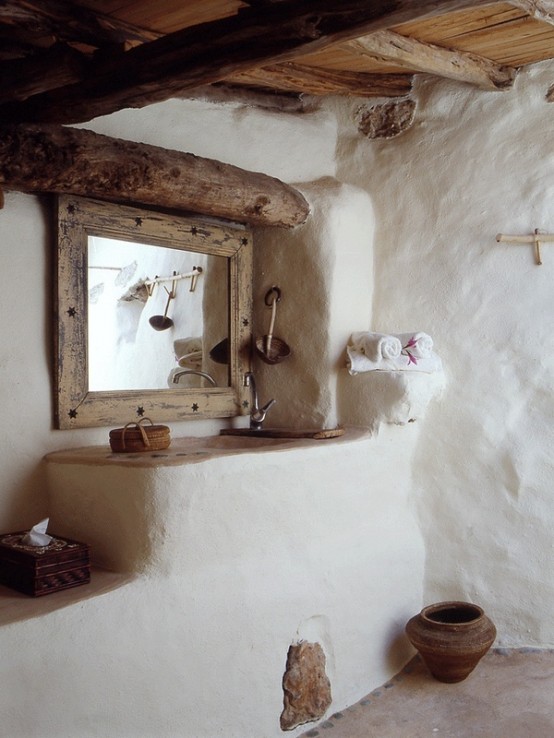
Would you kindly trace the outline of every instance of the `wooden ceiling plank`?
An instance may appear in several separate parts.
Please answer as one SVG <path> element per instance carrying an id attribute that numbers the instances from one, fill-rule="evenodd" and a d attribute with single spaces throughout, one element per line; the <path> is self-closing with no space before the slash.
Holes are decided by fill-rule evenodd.
<path id="1" fill-rule="evenodd" d="M 285 0 L 274 7 L 246 9 L 236 16 L 180 31 L 122 53 L 114 53 L 97 63 L 82 81 L 55 91 L 35 96 L 19 104 L 13 103 L 1 107 L 0 116 L 7 122 L 51 121 L 68 123 L 81 122 L 127 107 L 139 107 L 167 99 L 194 87 L 212 83 L 252 68 L 290 60 L 303 51 L 309 52 L 324 48 L 330 44 L 350 39 L 418 18 L 429 17 L 469 7 L 478 7 L 488 5 L 490 0 L 397 0 L 393 3 L 387 0 L 306 0 L 300 4 L 294 0 Z"/>
<path id="2" fill-rule="evenodd" d="M 367 73 L 388 73 L 399 74 L 406 73 L 405 68 L 397 66 L 390 62 L 379 63 L 368 56 L 362 56 L 349 50 L 344 44 L 337 44 L 316 54 L 305 55 L 300 55 L 295 58 L 294 62 L 307 66 L 342 71 L 351 71 Z"/>
<path id="3" fill-rule="evenodd" d="M 365 98 L 376 97 L 395 97 L 407 95 L 412 89 L 412 79 L 410 75 L 404 74 L 394 75 L 390 74 L 371 74 L 331 70 L 301 65 L 296 63 L 287 62 L 279 65 L 255 69 L 232 78 L 231 80 L 244 84 L 253 84 L 296 92 L 302 92 L 318 96 L 331 94 L 356 96 Z"/>
<path id="4" fill-rule="evenodd" d="M 16 0 L 4 0 L 0 5 L 0 21 L 15 27 L 30 27 L 35 31 L 39 29 L 46 34 L 51 34 L 59 40 L 84 43 L 96 47 L 102 45 L 126 42 L 152 40 L 152 35 L 138 30 L 123 21 L 114 20 L 109 16 L 104 16 L 66 0 L 50 0 L 46 3 L 39 0 L 26 0 L 24 4 Z"/>
<path id="5" fill-rule="evenodd" d="M 505 23 L 528 17 L 524 12 L 507 4 L 503 5 L 454 13 L 428 21 L 424 20 L 393 27 L 389 30 L 421 40 L 441 45 L 445 41 L 462 36 L 468 33 L 485 29 L 492 29 Z"/>
<path id="6" fill-rule="evenodd" d="M 554 31 L 552 27 L 539 24 L 534 21 L 527 19 L 509 27 L 498 28 L 492 34 L 484 31 L 476 32 L 456 39 L 456 47 L 461 50 L 476 53 L 486 53 L 489 58 L 499 61 L 505 49 L 513 48 L 526 42 L 531 46 L 546 38 L 550 38 L 551 48 L 554 48 Z"/>
<path id="7" fill-rule="evenodd" d="M 150 0 L 130 3 L 124 10 L 117 12 L 116 16 L 136 25 L 145 27 L 166 34 L 187 27 L 200 24 L 235 15 L 239 8 L 243 6 L 241 0 L 202 0 L 194 2 L 183 3 L 183 0 L 166 0 L 162 3 L 154 3 Z"/>
<path id="8" fill-rule="evenodd" d="M 554 0 L 511 0 L 511 4 L 525 11 L 530 16 L 540 21 L 551 24 L 554 24 Z"/>
<path id="9" fill-rule="evenodd" d="M 482 89 L 493 90 L 502 90 L 512 86 L 516 73 L 513 68 L 500 66 L 483 57 L 473 54 L 450 50 L 431 44 L 425 43 L 388 31 L 382 31 L 345 43 L 348 49 L 381 60 L 391 60 L 396 63 L 421 72 L 437 75 L 474 85 Z"/>

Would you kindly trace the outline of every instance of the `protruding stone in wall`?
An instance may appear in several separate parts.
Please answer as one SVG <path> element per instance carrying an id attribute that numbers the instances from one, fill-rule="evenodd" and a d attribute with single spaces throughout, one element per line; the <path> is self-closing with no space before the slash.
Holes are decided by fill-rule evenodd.
<path id="1" fill-rule="evenodd" d="M 325 671 L 325 657 L 322 647 L 317 643 L 300 642 L 299 644 L 290 646 L 287 657 L 286 670 L 283 679 L 284 701 L 284 708 L 280 718 L 280 725 L 282 730 L 291 730 L 301 724 L 319 719 L 324 715 L 332 700 L 330 683 Z"/>
<path id="2" fill-rule="evenodd" d="M 390 102 L 383 104 L 362 107 L 358 109 L 358 130 L 364 135 L 371 139 L 380 138 L 392 138 L 407 130 L 413 123 L 416 104 L 411 98 L 405 100 Z"/>

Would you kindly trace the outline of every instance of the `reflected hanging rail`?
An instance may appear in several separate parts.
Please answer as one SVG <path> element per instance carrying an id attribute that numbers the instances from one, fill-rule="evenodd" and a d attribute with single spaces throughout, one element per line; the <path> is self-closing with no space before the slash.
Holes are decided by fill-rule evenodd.
<path id="1" fill-rule="evenodd" d="M 165 277 L 161 277 L 157 276 L 153 279 L 147 279 L 142 282 L 148 289 L 149 294 L 152 295 L 152 292 L 156 284 L 170 281 L 174 282 L 178 280 L 191 279 L 191 285 L 189 291 L 193 292 L 195 290 L 197 279 L 203 272 L 202 267 L 193 266 L 192 271 Z"/>

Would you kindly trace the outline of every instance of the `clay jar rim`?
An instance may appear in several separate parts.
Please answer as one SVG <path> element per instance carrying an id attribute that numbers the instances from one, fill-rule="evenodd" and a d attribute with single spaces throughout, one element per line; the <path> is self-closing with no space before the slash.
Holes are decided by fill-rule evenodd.
<path id="1" fill-rule="evenodd" d="M 461 601 L 444 601 L 446 602 L 436 603 L 423 608 L 420 614 L 423 620 L 431 627 L 443 629 L 451 629 L 470 628 L 475 625 L 478 621 L 484 617 L 484 610 L 479 606 L 472 603 Z M 439 617 L 439 613 L 448 613 L 448 615 L 443 617 Z"/>

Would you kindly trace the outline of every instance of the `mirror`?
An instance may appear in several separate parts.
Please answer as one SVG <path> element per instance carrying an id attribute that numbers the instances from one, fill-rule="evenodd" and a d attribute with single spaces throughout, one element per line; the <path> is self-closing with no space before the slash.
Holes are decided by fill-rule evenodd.
<path id="1" fill-rule="evenodd" d="M 69 428 L 123 424 L 145 417 L 160 421 L 237 416 L 247 411 L 248 398 L 243 379 L 250 363 L 252 246 L 251 233 L 244 227 L 176 216 L 81 198 L 64 196 L 58 199 L 57 378 L 56 427 Z"/>

